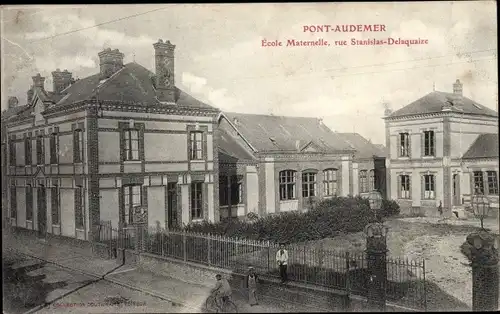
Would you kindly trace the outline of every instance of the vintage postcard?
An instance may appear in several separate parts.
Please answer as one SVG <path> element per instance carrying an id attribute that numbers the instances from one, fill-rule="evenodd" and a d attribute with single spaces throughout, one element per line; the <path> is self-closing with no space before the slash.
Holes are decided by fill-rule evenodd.
<path id="1" fill-rule="evenodd" d="M 1 6 L 1 132 L 3 313 L 198 313 L 414 311 L 495 311 L 499 309 L 499 193 L 497 5 L 495 1 L 451 1 L 443 2 L 391 2 L 75 5 Z"/>

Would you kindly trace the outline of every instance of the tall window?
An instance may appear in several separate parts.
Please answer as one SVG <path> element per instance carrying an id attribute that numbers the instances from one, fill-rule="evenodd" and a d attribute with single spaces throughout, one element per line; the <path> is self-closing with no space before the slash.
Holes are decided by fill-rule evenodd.
<path id="1" fill-rule="evenodd" d="M 139 134 L 138 130 L 134 129 L 128 129 L 124 131 L 124 157 L 125 160 L 139 160 Z"/>
<path id="2" fill-rule="evenodd" d="M 83 194 L 83 188 L 81 187 L 77 187 L 74 191 L 75 214 L 75 227 L 78 229 L 84 229 L 84 215 Z"/>
<path id="3" fill-rule="evenodd" d="M 191 215 L 192 219 L 199 219 L 203 218 L 203 209 L 202 204 L 203 206 L 203 182 L 195 182 L 191 183 Z"/>
<path id="4" fill-rule="evenodd" d="M 400 133 L 399 136 L 399 153 L 400 157 L 407 157 L 409 156 L 409 152 L 410 140 L 409 133 Z"/>
<path id="5" fill-rule="evenodd" d="M 45 164 L 44 145 L 44 140 L 43 135 L 39 135 L 36 139 L 36 149 L 37 165 L 41 165 Z"/>
<path id="6" fill-rule="evenodd" d="M 280 200 L 291 200 L 296 198 L 295 190 L 296 182 L 296 172 L 292 170 L 284 170 L 286 171 L 282 171 L 279 173 L 280 193 Z"/>
<path id="7" fill-rule="evenodd" d="M 231 205 L 237 205 L 242 203 L 243 201 L 243 180 L 242 176 L 232 176 L 231 179 Z"/>
<path id="8" fill-rule="evenodd" d="M 370 191 L 368 189 L 367 173 L 367 170 L 360 170 L 359 173 L 359 192 L 362 193 Z"/>
<path id="9" fill-rule="evenodd" d="M 126 225 L 133 223 L 134 211 L 135 208 L 142 205 L 142 185 L 128 185 L 123 187 L 123 196 L 124 206 L 121 217 L 123 223 Z"/>
<path id="10" fill-rule="evenodd" d="M 228 177 L 224 175 L 219 177 L 219 198 L 220 206 L 225 206 L 229 205 L 229 196 L 228 181 Z"/>
<path id="11" fill-rule="evenodd" d="M 84 148 L 83 141 L 83 131 L 80 129 L 75 129 L 73 135 L 73 143 L 74 151 L 73 149 L 74 154 L 73 158 L 75 163 L 82 163 L 84 158 L 83 157 Z"/>
<path id="12" fill-rule="evenodd" d="M 57 133 L 52 133 L 50 137 L 50 163 L 53 164 L 57 164 L 58 162 L 59 141 L 59 137 Z"/>
<path id="13" fill-rule="evenodd" d="M 434 156 L 435 154 L 435 138 L 434 131 L 424 131 L 424 156 Z"/>
<path id="14" fill-rule="evenodd" d="M 402 199 L 410 199 L 410 176 L 408 175 L 401 175 L 400 178 L 400 196 L 398 196 Z"/>
<path id="15" fill-rule="evenodd" d="M 9 142 L 9 161 L 11 166 L 15 166 L 16 164 L 16 144 L 12 138 Z"/>
<path id="16" fill-rule="evenodd" d="M 30 184 L 26 188 L 26 220 L 33 221 L 33 189 Z"/>
<path id="17" fill-rule="evenodd" d="M 426 199 L 434 199 L 435 197 L 435 179 L 434 175 L 424 175 L 424 193 L 423 198 Z"/>
<path id="18" fill-rule="evenodd" d="M 10 189 L 10 217 L 14 219 L 17 219 L 17 191 L 15 186 L 11 186 Z"/>
<path id="19" fill-rule="evenodd" d="M 369 190 L 374 190 L 375 188 L 375 173 L 374 169 L 373 169 L 369 171 Z"/>
<path id="20" fill-rule="evenodd" d="M 488 193 L 494 195 L 498 195 L 498 182 L 497 175 L 496 171 L 487 171 L 488 190 Z"/>
<path id="21" fill-rule="evenodd" d="M 55 225 L 59 225 L 60 223 L 60 212 L 59 191 L 58 187 L 51 187 L 51 202 L 52 220 L 52 224 Z"/>
<path id="22" fill-rule="evenodd" d="M 332 196 L 337 194 L 337 169 L 328 169 L 323 172 L 323 176 L 324 180 L 323 182 L 324 188 L 324 195 L 327 196 Z"/>
<path id="23" fill-rule="evenodd" d="M 32 147 L 31 138 L 27 137 L 24 140 L 25 158 L 25 165 L 31 165 L 32 163 Z"/>
<path id="24" fill-rule="evenodd" d="M 483 172 L 481 171 L 475 171 L 473 172 L 474 186 L 474 193 L 479 193 L 484 194 L 484 183 Z"/>
<path id="25" fill-rule="evenodd" d="M 203 158 L 203 132 L 190 132 L 190 159 L 193 160 L 202 160 Z"/>
<path id="26" fill-rule="evenodd" d="M 316 184 L 317 174 L 314 172 L 306 172 L 302 173 L 302 193 L 304 198 L 317 196 L 316 195 L 316 190 L 317 182 Z"/>

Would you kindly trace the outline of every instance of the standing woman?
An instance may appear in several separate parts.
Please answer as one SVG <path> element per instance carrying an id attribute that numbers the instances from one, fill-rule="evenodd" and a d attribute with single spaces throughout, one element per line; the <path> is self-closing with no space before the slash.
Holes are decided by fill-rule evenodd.
<path id="1" fill-rule="evenodd" d="M 257 292 L 257 283 L 258 281 L 257 276 L 253 267 L 249 267 L 246 283 L 247 285 L 249 296 L 249 303 L 252 307 L 253 306 L 258 304 L 256 292 Z"/>

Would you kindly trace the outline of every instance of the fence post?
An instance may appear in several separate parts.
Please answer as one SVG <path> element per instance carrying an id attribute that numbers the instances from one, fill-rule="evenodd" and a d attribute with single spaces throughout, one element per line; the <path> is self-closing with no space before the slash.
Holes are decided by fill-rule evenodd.
<path id="1" fill-rule="evenodd" d="M 304 276 L 303 281 L 306 282 L 307 282 L 307 269 L 306 252 L 306 245 L 304 245 L 303 248 L 303 264 Z M 315 276 L 316 278 L 316 274 L 315 272 Z"/>
<path id="2" fill-rule="evenodd" d="M 267 270 L 269 274 L 270 272 L 270 243 L 268 239 L 267 244 Z"/>
<path id="3" fill-rule="evenodd" d="M 208 264 L 210 267 L 212 263 L 211 262 L 211 249 L 212 243 L 211 238 L 211 234 L 209 234 L 207 238 L 207 252 L 208 250 L 207 255 Z"/>
<path id="4" fill-rule="evenodd" d="M 470 234 L 466 239 L 471 248 L 472 272 L 473 289 L 472 291 L 473 311 L 497 311 L 499 302 L 499 274 L 498 263 L 499 261 L 498 250 L 495 246 L 496 239 L 494 235 L 485 231 L 481 231 Z"/>
<path id="5" fill-rule="evenodd" d="M 349 252 L 345 252 L 345 265 L 346 269 L 345 278 L 345 283 L 346 289 L 344 298 L 343 303 L 343 309 L 346 311 L 350 311 L 351 307 L 351 303 L 350 296 L 351 290 L 350 269 L 350 256 Z"/>
<path id="6" fill-rule="evenodd" d="M 183 260 L 186 261 L 187 261 L 187 252 L 186 247 L 187 249 L 186 233 L 184 230 L 182 235 L 183 245 Z"/>
<path id="7" fill-rule="evenodd" d="M 366 250 L 368 262 L 368 272 L 369 276 L 368 291 L 368 304 L 371 308 L 368 310 L 379 311 L 385 311 L 386 299 L 387 267 L 387 262 L 386 257 L 387 253 L 386 236 L 386 228 L 381 224 L 378 223 L 368 224 L 365 230 L 367 235 L 366 240 Z"/>

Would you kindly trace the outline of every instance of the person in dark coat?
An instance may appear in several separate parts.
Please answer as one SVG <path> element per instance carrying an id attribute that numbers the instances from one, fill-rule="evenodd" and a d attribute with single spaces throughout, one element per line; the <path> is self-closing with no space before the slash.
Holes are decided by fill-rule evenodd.
<path id="1" fill-rule="evenodd" d="M 246 278 L 246 288 L 247 286 L 249 297 L 248 295 L 250 307 L 258 304 L 257 293 L 257 289 L 258 277 L 253 267 L 249 267 L 248 274 Z"/>

